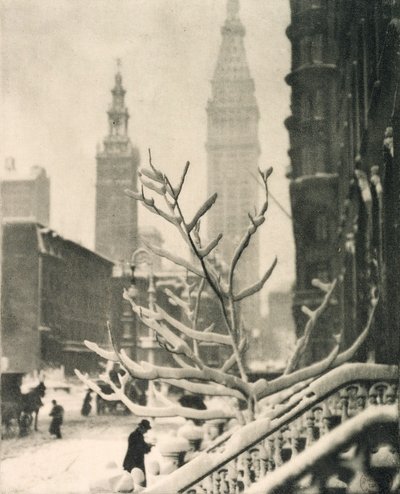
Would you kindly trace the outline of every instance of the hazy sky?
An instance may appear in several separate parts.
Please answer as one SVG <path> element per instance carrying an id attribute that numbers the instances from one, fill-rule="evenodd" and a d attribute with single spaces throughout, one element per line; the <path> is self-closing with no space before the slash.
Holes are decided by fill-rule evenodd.
<path id="1" fill-rule="evenodd" d="M 206 168 L 206 105 L 221 38 L 220 28 L 225 18 L 226 1 L 220 0 L 1 0 L 2 26 L 3 156 L 15 156 L 17 168 L 23 171 L 35 164 L 45 166 L 51 178 L 51 226 L 62 234 L 93 248 L 94 239 L 95 165 L 96 146 L 107 133 L 106 111 L 110 101 L 117 56 L 122 59 L 123 82 L 127 92 L 127 103 L 131 116 L 129 125 L 131 140 L 140 149 L 143 163 L 147 156 L 147 148 L 151 147 L 155 163 L 176 178 L 187 159 L 193 163 L 188 208 L 194 207 L 193 195 L 200 201 L 205 198 Z M 290 46 L 284 32 L 289 22 L 289 0 L 242 0 L 240 15 L 247 31 L 245 42 L 250 70 L 255 82 L 261 117 L 260 125 L 261 167 L 274 166 L 275 171 L 270 188 L 289 211 L 288 182 L 284 175 L 288 162 L 288 136 L 282 121 L 289 115 L 289 87 L 283 82 L 290 65 Z M 270 286 L 288 285 L 293 278 L 293 241 L 290 221 L 272 203 L 269 218 L 260 237 L 266 265 L 276 252 L 280 261 Z M 149 217 L 141 214 L 140 221 L 147 224 Z"/>

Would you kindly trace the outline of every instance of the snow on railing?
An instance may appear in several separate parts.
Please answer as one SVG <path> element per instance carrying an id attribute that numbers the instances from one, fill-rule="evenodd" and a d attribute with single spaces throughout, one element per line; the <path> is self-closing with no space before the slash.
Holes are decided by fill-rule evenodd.
<path id="1" fill-rule="evenodd" d="M 400 486 L 400 476 L 395 474 L 399 471 L 400 464 L 398 435 L 396 431 L 399 418 L 398 405 L 384 405 L 379 407 L 373 406 L 366 409 L 328 433 L 313 445 L 293 459 L 252 485 L 244 494 L 274 494 L 278 493 L 293 494 L 300 492 L 320 493 L 332 491 L 337 492 L 338 487 L 349 492 L 362 494 L 369 493 L 392 493 L 399 492 Z M 344 481 L 339 479 L 340 476 L 349 478 L 350 490 Z M 343 455 L 346 450 L 347 454 L 350 448 L 355 453 Z"/>
<path id="2" fill-rule="evenodd" d="M 319 437 L 328 433 L 331 428 L 364 410 L 364 408 L 378 404 L 394 403 L 397 398 L 396 384 L 398 377 L 398 370 L 396 366 L 351 363 L 343 365 L 329 372 L 289 398 L 286 403 L 274 409 L 264 417 L 242 427 L 236 431 L 224 442 L 209 448 L 185 465 L 161 480 L 146 488 L 142 494 L 210 493 L 217 494 L 246 489 L 307 447 L 310 447 Z"/>

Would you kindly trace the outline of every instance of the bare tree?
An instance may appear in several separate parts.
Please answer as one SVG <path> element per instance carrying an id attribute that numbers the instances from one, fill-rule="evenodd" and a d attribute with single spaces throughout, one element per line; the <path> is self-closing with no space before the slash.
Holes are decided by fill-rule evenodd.
<path id="1" fill-rule="evenodd" d="M 304 334 L 300 339 L 283 375 L 270 381 L 260 379 L 254 383 L 248 382 L 243 361 L 248 336 L 240 309 L 241 302 L 259 292 L 272 274 L 277 262 L 276 257 L 262 277 L 249 286 L 239 287 L 238 264 L 257 231 L 264 222 L 268 207 L 268 180 L 273 170 L 259 171 L 265 194 L 261 207 L 253 213 L 248 213 L 249 224 L 234 252 L 226 274 L 215 261 L 215 251 L 223 236 L 221 231 L 215 238 L 205 242 L 201 235 L 201 220 L 211 209 L 217 199 L 216 193 L 207 199 L 190 220 L 185 216 L 180 199 L 190 165 L 186 163 L 178 185 L 174 186 L 166 175 L 154 166 L 149 152 L 149 168 L 140 169 L 141 191 L 125 191 L 131 197 L 151 212 L 174 226 L 192 254 L 191 261 L 158 247 L 146 245 L 151 251 L 183 268 L 193 275 L 194 281 L 186 287 L 190 296 L 183 298 L 170 291 L 166 292 L 173 302 L 181 307 L 189 324 L 175 318 L 155 303 L 154 310 L 138 306 L 126 291 L 123 296 L 130 301 L 133 310 L 148 328 L 153 330 L 160 345 L 174 357 L 177 367 L 165 367 L 142 362 L 134 362 L 120 347 L 109 324 L 109 335 L 113 350 L 102 349 L 95 343 L 85 341 L 86 346 L 108 361 L 119 363 L 126 372 L 120 379 L 119 386 L 110 380 L 107 374 L 103 377 L 113 389 L 113 394 L 104 394 L 94 382 L 76 370 L 77 376 L 92 389 L 106 400 L 120 400 L 137 416 L 161 417 L 180 416 L 193 419 L 238 418 L 242 423 L 254 420 L 257 401 L 270 397 L 272 402 L 286 399 L 292 387 L 316 378 L 329 369 L 340 365 L 351 358 L 366 338 L 371 326 L 377 300 L 372 301 L 369 320 L 365 328 L 351 347 L 340 353 L 341 334 L 333 351 L 322 360 L 301 369 L 302 358 L 308 347 L 320 316 L 332 302 L 332 295 L 340 279 L 327 284 L 315 279 L 312 283 L 325 293 L 321 306 L 314 310 L 303 306 L 303 311 L 308 318 Z M 125 386 L 131 377 L 137 379 L 164 382 L 190 392 L 203 395 L 230 397 L 229 405 L 217 410 L 198 410 L 178 405 L 156 391 L 162 406 L 151 407 L 134 404 L 125 394 Z M 210 289 L 218 300 L 223 314 L 225 333 L 213 324 L 205 330 L 198 330 L 198 319 L 202 293 L 206 288 Z M 223 345 L 231 349 L 231 355 L 219 369 L 208 367 L 199 355 L 199 344 L 203 342 Z M 239 412 L 238 401 L 247 403 L 245 413 Z"/>

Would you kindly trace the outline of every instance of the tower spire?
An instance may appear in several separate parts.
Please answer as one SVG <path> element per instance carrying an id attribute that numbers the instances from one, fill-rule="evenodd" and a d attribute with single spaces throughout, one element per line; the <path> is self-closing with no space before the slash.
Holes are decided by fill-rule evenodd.
<path id="1" fill-rule="evenodd" d="M 228 0 L 227 3 L 227 15 L 228 19 L 233 19 L 237 17 L 239 12 L 240 6 L 239 0 Z"/>
<path id="2" fill-rule="evenodd" d="M 254 88 L 247 61 L 244 43 L 245 29 L 238 15 L 240 6 L 239 0 L 227 0 L 227 16 L 221 29 L 222 39 L 212 84 L 214 101 L 223 99 L 225 103 L 246 99 L 248 104 L 252 106 L 256 106 L 254 94 Z"/>
<path id="3" fill-rule="evenodd" d="M 111 90 L 112 96 L 111 104 L 108 111 L 109 132 L 104 142 L 105 148 L 110 147 L 114 147 L 116 143 L 123 144 L 127 144 L 129 140 L 128 135 L 128 127 L 129 113 L 125 103 L 125 97 L 126 91 L 123 86 L 121 71 L 121 59 L 117 58 L 116 62 L 117 68 L 115 76 L 115 81 L 113 89 Z"/>

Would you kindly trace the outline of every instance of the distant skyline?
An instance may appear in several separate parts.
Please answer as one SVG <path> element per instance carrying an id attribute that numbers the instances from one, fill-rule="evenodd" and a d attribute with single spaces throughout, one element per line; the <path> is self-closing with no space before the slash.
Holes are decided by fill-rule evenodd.
<path id="1" fill-rule="evenodd" d="M 139 148 L 144 165 L 147 161 L 147 148 L 151 148 L 155 163 L 169 173 L 175 181 L 187 159 L 193 163 L 188 182 L 187 207 L 191 210 L 206 197 L 206 105 L 211 93 L 210 86 L 221 40 L 220 30 L 225 18 L 226 0 L 56 0 L 3 0 L 1 5 L 2 39 L 3 165 L 5 156 L 15 156 L 17 170 L 22 172 L 36 164 L 45 167 L 51 179 L 51 226 L 65 236 L 94 248 L 95 161 L 96 147 L 107 134 L 107 112 L 118 58 L 122 60 L 121 70 L 130 115 L 129 132 L 133 145 Z M 271 191 L 289 212 L 289 181 L 283 176 L 288 163 L 288 137 L 283 121 L 289 114 L 290 89 L 283 80 L 290 68 L 290 45 L 284 32 L 290 21 L 288 1 L 241 0 L 240 16 L 246 28 L 245 46 L 261 115 L 260 125 L 261 167 L 274 166 L 275 172 L 271 181 Z M 267 266 L 275 253 L 281 261 L 270 283 L 270 288 L 289 287 L 294 278 L 294 252 L 290 220 L 272 202 L 269 215 L 261 237 L 262 251 Z M 140 224 L 158 224 L 140 211 Z M 169 232 L 161 228 L 167 244 L 173 245 Z"/>

